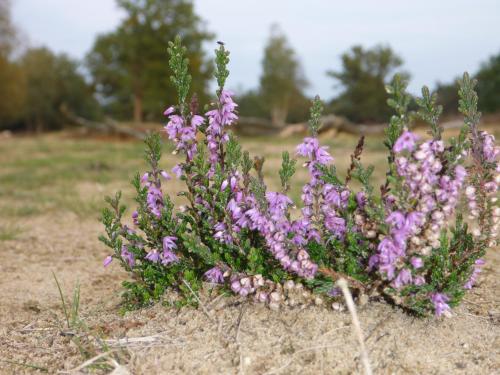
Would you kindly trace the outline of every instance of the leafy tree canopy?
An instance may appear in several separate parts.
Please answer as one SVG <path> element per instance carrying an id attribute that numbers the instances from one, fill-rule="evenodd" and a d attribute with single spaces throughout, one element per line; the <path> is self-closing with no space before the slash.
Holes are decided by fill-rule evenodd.
<path id="1" fill-rule="evenodd" d="M 335 113 L 345 116 L 355 122 L 383 122 L 388 120 L 391 113 L 386 104 L 387 96 L 385 86 L 390 82 L 390 77 L 397 72 L 402 75 L 398 70 L 404 62 L 389 46 L 377 46 L 368 50 L 359 45 L 353 47 L 341 56 L 342 66 L 341 71 L 328 71 L 327 75 L 335 79 L 342 88 L 342 92 L 331 104 L 331 108 Z"/>
<path id="2" fill-rule="evenodd" d="M 191 93 L 196 93 L 203 98 L 206 96 L 207 84 L 212 72 L 211 66 L 205 59 L 202 43 L 212 38 L 212 34 L 206 31 L 201 19 L 195 14 L 192 2 L 187 0 L 118 0 L 118 4 L 125 12 L 125 18 L 115 31 L 99 36 L 87 58 L 87 64 L 92 75 L 96 89 L 108 113 L 119 118 L 130 118 L 133 112 L 135 122 L 141 122 L 143 118 L 154 119 L 159 117 L 163 109 L 165 97 L 174 97 L 175 92 L 169 77 L 167 58 L 167 42 L 174 39 L 177 34 L 181 36 L 189 58 L 193 80 Z"/>
<path id="3" fill-rule="evenodd" d="M 59 129 L 63 127 L 65 120 L 61 112 L 61 107 L 64 106 L 69 110 L 79 115 L 89 118 L 95 118 L 98 113 L 98 106 L 93 96 L 92 90 L 78 71 L 79 64 L 64 54 L 57 55 L 45 48 L 30 49 L 21 57 L 20 66 L 25 76 L 26 83 L 25 87 L 26 93 L 22 116 L 24 122 L 29 129 L 38 131 Z"/>
<path id="4" fill-rule="evenodd" d="M 260 80 L 260 93 L 267 109 L 271 115 L 272 121 L 277 124 L 285 124 L 289 111 L 293 104 L 305 104 L 304 109 L 304 117 L 306 117 L 308 102 L 304 95 L 303 90 L 307 85 L 300 63 L 292 47 L 290 46 L 286 37 L 278 26 L 274 25 L 271 29 L 271 34 L 264 51 L 264 56 L 262 62 L 263 71 Z"/>

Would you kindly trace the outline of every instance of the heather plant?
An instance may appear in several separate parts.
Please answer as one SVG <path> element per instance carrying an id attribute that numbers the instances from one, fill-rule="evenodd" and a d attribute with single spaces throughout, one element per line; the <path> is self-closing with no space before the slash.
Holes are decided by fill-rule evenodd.
<path id="1" fill-rule="evenodd" d="M 459 135 L 445 143 L 439 121 L 442 108 L 436 104 L 437 98 L 424 86 L 421 98 L 416 98 L 417 112 L 410 113 L 408 109 L 413 99 L 406 91 L 406 82 L 397 75 L 387 88 L 389 105 L 395 111 L 387 128 L 384 142 L 388 150 L 388 167 L 385 183 L 377 190 L 370 179 L 374 169 L 360 162 L 365 142 L 362 137 L 353 152 L 347 173 L 341 179 L 326 146 L 321 145 L 318 133 L 321 123 L 322 103 L 317 96 L 311 105 L 310 134 L 296 147 L 296 155 L 307 169 L 309 178 L 302 188 L 300 209 L 288 194 L 298 162 L 285 151 L 279 172 L 281 191 L 268 191 L 263 176 L 264 159 L 249 156 L 229 130 L 238 119 L 237 106 L 225 86 L 228 75 L 229 53 L 221 42 L 215 54 L 216 99 L 201 112 L 195 96 L 188 100 L 191 79 L 185 49 L 178 38 L 169 44 L 171 80 L 177 91 L 178 102 L 164 111 L 167 121 L 164 131 L 182 160 L 171 172 L 186 185 L 180 194 L 186 203 L 176 208 L 163 189 L 172 176 L 161 168 L 161 138 L 159 134 L 151 134 L 145 141 L 148 170 L 134 178 L 137 207 L 132 214 L 133 228 L 122 223 L 125 207 L 120 204 L 120 194 L 108 199 L 109 207 L 103 210 L 102 220 L 107 234 L 100 239 L 114 251 L 104 260 L 105 267 L 115 258 L 131 275 L 131 280 L 124 282 L 126 307 L 143 306 L 162 299 L 168 289 L 176 292 L 175 304 L 197 304 L 196 292 L 206 283 L 224 288 L 244 297 L 249 296 L 276 309 L 283 303 L 293 306 L 298 303 L 337 298 L 336 280 L 345 278 L 357 297 L 382 298 L 420 315 L 433 310 L 437 315 L 448 314 L 475 282 L 484 263 L 482 258 L 487 248 L 496 246 L 500 213 L 497 198 L 500 169 L 498 163 L 499 150 L 492 135 L 478 129 L 479 117 L 474 82 L 465 73 L 461 82 L 459 109 L 465 120 Z M 415 115 L 430 124 L 429 139 L 421 139 L 409 129 Z"/>

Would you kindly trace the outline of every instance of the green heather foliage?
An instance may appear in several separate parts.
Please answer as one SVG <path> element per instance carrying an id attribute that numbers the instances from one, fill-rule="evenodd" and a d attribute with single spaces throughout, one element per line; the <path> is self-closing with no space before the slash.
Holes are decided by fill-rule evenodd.
<path id="1" fill-rule="evenodd" d="M 293 307 L 293 290 L 299 290 L 302 296 L 312 292 L 327 299 L 338 298 L 335 283 L 340 277 L 346 279 L 356 296 L 365 295 L 372 299 L 384 299 L 420 315 L 433 311 L 438 315 L 448 315 L 475 282 L 484 262 L 482 258 L 488 248 L 496 246 L 500 214 L 497 198 L 500 170 L 498 163 L 500 150 L 492 136 L 477 128 L 480 116 L 474 80 L 464 73 L 459 92 L 459 111 L 464 117 L 464 124 L 458 137 L 445 144 L 439 122 L 442 108 L 436 105 L 437 97 L 424 86 L 421 98 L 415 99 L 416 113 L 407 111 L 414 100 L 406 91 L 407 81 L 398 75 L 385 87 L 393 113 L 386 131 L 385 143 L 389 163 L 385 183 L 379 188 L 372 184 L 373 166 L 365 166 L 361 161 L 365 138 L 355 146 L 345 178 L 339 176 L 326 147 L 321 146 L 317 134 L 324 106 L 318 97 L 313 100 L 310 112 L 310 133 L 296 149 L 296 155 L 304 159 L 309 179 L 302 188 L 300 211 L 288 194 L 298 162 L 288 153 L 283 153 L 279 172 L 281 191 L 269 191 L 264 180 L 264 159 L 250 156 L 227 129 L 237 121 L 237 106 L 225 86 L 228 75 L 229 53 L 221 43 L 215 53 L 216 100 L 200 115 L 197 100 L 187 100 L 191 82 L 186 51 L 178 37 L 169 45 L 171 81 L 178 94 L 178 102 L 164 111 L 168 121 L 164 131 L 184 160 L 171 170 L 186 185 L 179 195 L 185 198 L 184 204 L 176 208 L 162 189 L 171 177 L 161 166 L 162 141 L 159 134 L 151 134 L 146 141 L 147 172 L 134 178 L 137 208 L 132 215 L 134 228 L 123 224 L 124 207 L 120 202 L 121 194 L 106 199 L 109 206 L 103 210 L 102 220 L 106 233 L 100 238 L 112 251 L 103 264 L 107 267 L 115 258 L 132 276 L 125 283 L 124 303 L 126 308 L 140 307 L 162 300 L 169 305 L 197 304 L 196 292 L 206 283 L 278 308 L 282 301 Z M 429 138 L 421 140 L 408 129 L 415 115 L 430 124 Z M 175 298 L 164 299 L 166 290 L 174 291 Z"/>

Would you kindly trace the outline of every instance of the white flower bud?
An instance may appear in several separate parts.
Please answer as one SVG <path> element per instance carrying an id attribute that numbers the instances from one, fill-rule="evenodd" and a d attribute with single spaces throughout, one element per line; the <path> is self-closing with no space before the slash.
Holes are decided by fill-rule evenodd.
<path id="1" fill-rule="evenodd" d="M 284 283 L 284 289 L 286 290 L 290 290 L 294 289 L 295 285 L 294 281 L 293 280 L 289 280 Z"/>
<path id="2" fill-rule="evenodd" d="M 413 181 L 418 182 L 422 180 L 422 175 L 421 173 L 417 173 L 413 175 L 412 178 Z"/>
<path id="3" fill-rule="evenodd" d="M 436 221 L 440 221 L 444 218 L 444 214 L 440 211 L 434 211 L 432 214 L 432 218 Z"/>
<path id="4" fill-rule="evenodd" d="M 500 217 L 500 207 L 495 207 L 493 210 L 492 214 L 494 215 L 492 216 L 499 217 Z"/>
<path id="5" fill-rule="evenodd" d="M 414 235 L 411 239 L 411 243 L 413 243 L 413 244 L 418 246 L 419 245 L 420 245 L 422 241 L 421 240 L 419 237 L 415 236 Z"/>
<path id="6" fill-rule="evenodd" d="M 373 230 L 369 230 L 368 232 L 367 230 L 366 236 L 367 238 L 372 239 L 376 237 L 377 235 L 375 231 Z"/>
<path id="7" fill-rule="evenodd" d="M 427 158 L 428 156 L 429 155 L 425 152 L 421 150 L 414 152 L 414 158 L 418 160 L 423 160 Z"/>
<path id="8" fill-rule="evenodd" d="M 277 292 L 273 292 L 269 295 L 271 302 L 276 302 L 276 303 L 280 302 L 281 298 L 281 294 Z"/>
<path id="9" fill-rule="evenodd" d="M 336 311 L 342 311 L 344 310 L 344 306 L 341 303 L 337 302 L 333 302 L 332 305 L 332 309 Z"/>
<path id="10" fill-rule="evenodd" d="M 356 214 L 354 218 L 355 220 L 355 224 L 359 226 L 361 226 L 364 222 L 363 216 L 359 214 Z"/>
<path id="11" fill-rule="evenodd" d="M 448 216 L 453 212 L 453 208 L 450 205 L 446 205 L 442 207 L 442 209 L 445 215 Z"/>
<path id="12" fill-rule="evenodd" d="M 421 192 L 425 194 L 432 192 L 432 186 L 430 184 L 426 183 L 424 183 L 421 187 Z"/>
<path id="13" fill-rule="evenodd" d="M 475 193 L 475 187 L 471 186 L 467 186 L 466 190 L 465 188 L 465 193 L 467 197 L 473 197 Z"/>
<path id="14" fill-rule="evenodd" d="M 475 210 L 477 207 L 477 202 L 474 200 L 468 202 L 468 206 L 470 210 Z"/>
<path id="15" fill-rule="evenodd" d="M 475 237 L 480 237 L 481 235 L 482 234 L 480 229 L 478 228 L 474 228 L 472 231 L 472 235 Z"/>
<path id="16" fill-rule="evenodd" d="M 432 251 L 432 248 L 429 246 L 425 246 L 427 247 L 423 247 L 421 250 L 422 255 L 430 255 Z"/>

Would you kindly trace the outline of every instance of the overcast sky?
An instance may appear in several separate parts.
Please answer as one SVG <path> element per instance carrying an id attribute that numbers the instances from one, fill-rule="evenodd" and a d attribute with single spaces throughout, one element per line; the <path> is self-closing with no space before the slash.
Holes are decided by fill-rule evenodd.
<path id="1" fill-rule="evenodd" d="M 279 24 L 300 58 L 307 78 L 310 82 L 309 93 L 318 93 L 326 99 L 333 95 L 333 81 L 325 76 L 325 70 L 340 68 L 340 54 L 356 43 L 368 47 L 381 43 L 390 45 L 405 61 L 404 68 L 412 74 L 410 89 L 415 92 L 424 84 L 433 86 L 438 81 L 444 82 L 449 81 L 466 70 L 473 73 L 491 55 L 500 52 L 500 0 L 352 0 L 348 1 L 324 0 L 195 0 L 195 6 L 198 13 L 206 22 L 208 29 L 215 33 L 217 39 L 225 41 L 231 51 L 231 74 L 229 84 L 233 89 L 256 87 L 261 68 L 260 64 L 264 45 L 269 35 L 270 26 L 274 23 Z M 24 31 L 31 45 L 45 45 L 58 52 L 65 52 L 76 58 L 83 58 L 90 49 L 97 34 L 111 31 L 119 22 L 122 15 L 113 0 L 13 0 L 13 17 L 18 27 Z"/>

